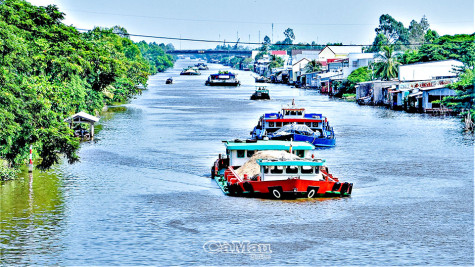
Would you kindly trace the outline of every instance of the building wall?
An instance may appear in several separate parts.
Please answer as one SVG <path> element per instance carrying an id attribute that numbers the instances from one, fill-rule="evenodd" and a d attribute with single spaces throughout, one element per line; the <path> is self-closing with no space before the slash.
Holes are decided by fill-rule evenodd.
<path id="1" fill-rule="evenodd" d="M 463 64 L 462 62 L 455 60 L 446 60 L 442 61 L 439 61 L 423 63 L 406 65 L 399 65 L 399 81 L 422 80 L 426 80 L 435 79 L 436 77 L 457 76 L 453 71 L 453 66 L 462 66 Z"/>
<path id="2" fill-rule="evenodd" d="M 325 47 L 319 54 L 319 60 L 322 61 L 327 61 L 327 59 L 335 58 L 335 54 L 331 50 L 329 47 Z"/>
<path id="3" fill-rule="evenodd" d="M 308 64 L 309 60 L 308 59 L 304 59 L 296 63 L 292 66 L 292 81 L 297 81 L 297 78 L 300 74 L 301 76 L 302 69 Z"/>
<path id="4" fill-rule="evenodd" d="M 371 63 L 374 62 L 374 53 L 351 53 L 349 54 L 348 55 L 349 61 L 349 65 L 348 67 L 343 69 L 343 77 L 346 78 L 355 70 L 358 68 L 362 67 L 367 66 Z"/>
<path id="5" fill-rule="evenodd" d="M 439 96 L 439 99 L 442 99 L 447 96 L 452 96 L 456 95 L 456 92 L 453 90 L 449 88 L 439 88 L 441 89 L 427 90 L 423 91 L 422 100 L 423 101 L 422 105 L 423 109 L 430 109 L 432 108 L 432 104 L 433 103 L 429 102 L 429 96 Z"/>

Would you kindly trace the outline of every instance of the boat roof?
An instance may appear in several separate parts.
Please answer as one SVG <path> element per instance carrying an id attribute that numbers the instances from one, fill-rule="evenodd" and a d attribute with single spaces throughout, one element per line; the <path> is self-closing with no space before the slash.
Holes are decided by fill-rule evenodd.
<path id="1" fill-rule="evenodd" d="M 325 159 L 317 159 L 309 160 L 311 159 L 295 160 L 266 160 L 258 159 L 257 162 L 260 166 L 324 166 L 326 161 Z"/>
<path id="2" fill-rule="evenodd" d="M 223 141 L 227 149 L 232 150 L 289 150 L 291 143 L 292 145 L 292 149 L 297 150 L 311 150 L 315 149 L 315 146 L 309 143 L 300 141 L 292 141 L 270 140 L 259 140 L 255 141 L 249 142 L 244 141 L 240 142 L 232 141 Z"/>

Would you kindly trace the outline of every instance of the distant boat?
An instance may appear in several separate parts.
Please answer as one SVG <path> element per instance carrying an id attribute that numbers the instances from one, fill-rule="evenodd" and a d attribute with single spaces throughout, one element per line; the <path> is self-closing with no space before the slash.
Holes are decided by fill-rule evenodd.
<path id="1" fill-rule="evenodd" d="M 250 100 L 270 100 L 269 90 L 264 86 L 256 86 L 256 88 L 255 92 L 251 95 Z"/>
<path id="2" fill-rule="evenodd" d="M 263 76 L 259 76 L 261 77 L 256 77 L 255 80 L 256 83 L 266 83 L 270 81 L 269 79 Z"/>
<path id="3" fill-rule="evenodd" d="M 205 83 L 205 85 L 212 86 L 238 86 L 240 85 L 240 81 L 236 78 L 236 75 L 230 72 L 226 71 L 221 71 L 217 73 L 219 74 L 211 74 L 208 78 L 208 79 Z"/>
<path id="4" fill-rule="evenodd" d="M 182 75 L 201 75 L 201 74 L 197 68 L 190 66 L 187 68 L 183 69 L 183 71 L 179 74 Z"/>
<path id="5" fill-rule="evenodd" d="M 207 65 L 204 63 L 198 63 L 194 66 L 197 68 L 199 69 L 197 70 L 207 70 L 209 69 Z"/>
<path id="6" fill-rule="evenodd" d="M 172 84 L 173 83 L 173 79 L 172 78 L 169 78 L 166 80 L 166 84 Z"/>

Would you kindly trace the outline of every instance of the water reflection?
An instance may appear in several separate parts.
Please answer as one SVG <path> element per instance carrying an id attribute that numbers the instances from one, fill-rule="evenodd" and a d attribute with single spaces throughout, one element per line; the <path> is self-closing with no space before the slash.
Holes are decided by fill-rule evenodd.
<path id="1" fill-rule="evenodd" d="M 46 172 L 35 171 L 31 173 L 24 171 L 17 180 L 0 183 L 0 205 L 1 209 L 0 226 L 0 247 L 2 259 L 2 263 L 7 265 L 16 264 L 26 265 L 33 264 L 57 264 L 60 262 L 55 260 L 44 262 L 35 260 L 35 255 L 39 255 L 61 250 L 60 237 L 63 228 L 64 206 L 64 201 L 61 189 L 61 182 L 60 178 L 54 171 Z"/>

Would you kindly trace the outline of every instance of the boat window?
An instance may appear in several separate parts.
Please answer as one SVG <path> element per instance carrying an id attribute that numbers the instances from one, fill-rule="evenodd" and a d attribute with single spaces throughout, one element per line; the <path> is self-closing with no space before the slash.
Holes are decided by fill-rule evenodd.
<path id="1" fill-rule="evenodd" d="M 263 171 L 264 173 L 268 173 L 269 171 L 269 167 L 267 166 L 263 166 Z"/>
<path id="2" fill-rule="evenodd" d="M 302 111 L 298 111 L 297 114 L 298 115 L 302 115 Z"/>
<path id="3" fill-rule="evenodd" d="M 295 150 L 296 155 L 299 157 L 303 158 L 304 156 L 304 152 L 306 151 L 302 150 Z"/>
<path id="4" fill-rule="evenodd" d="M 291 111 L 291 115 L 296 115 L 296 112 L 295 111 Z"/>
<path id="5" fill-rule="evenodd" d="M 282 174 L 283 172 L 283 167 L 281 166 L 273 166 L 275 167 L 271 168 L 270 172 L 273 174 Z"/>
<path id="6" fill-rule="evenodd" d="M 276 122 L 276 127 L 282 127 L 282 122 Z"/>
<path id="7" fill-rule="evenodd" d="M 312 127 L 312 123 L 310 122 L 305 122 L 305 125 L 309 127 Z"/>
<path id="8" fill-rule="evenodd" d="M 283 122 L 283 124 L 284 126 L 288 124 L 288 122 Z"/>
<path id="9" fill-rule="evenodd" d="M 244 158 L 245 152 L 245 150 L 237 150 L 237 158 Z"/>
<path id="10" fill-rule="evenodd" d="M 298 167 L 296 166 L 287 166 L 286 169 L 286 173 L 289 174 L 297 174 L 298 172 Z"/>
<path id="11" fill-rule="evenodd" d="M 317 167 L 315 169 L 315 174 L 319 174 L 320 173 L 320 169 L 321 168 Z"/>
<path id="12" fill-rule="evenodd" d="M 247 157 L 252 157 L 254 155 L 255 151 L 253 150 L 247 150 Z"/>
<path id="13" fill-rule="evenodd" d="M 301 173 L 304 174 L 313 174 L 313 168 L 314 170 L 313 166 L 302 166 L 301 169 Z"/>
<path id="14" fill-rule="evenodd" d="M 314 122 L 312 123 L 313 127 L 318 127 L 318 122 Z"/>
<path id="15" fill-rule="evenodd" d="M 269 127 L 274 127 L 274 122 L 269 122 Z"/>
<path id="16" fill-rule="evenodd" d="M 226 149 L 226 155 L 229 156 L 230 154 L 230 150 L 228 149 Z"/>

